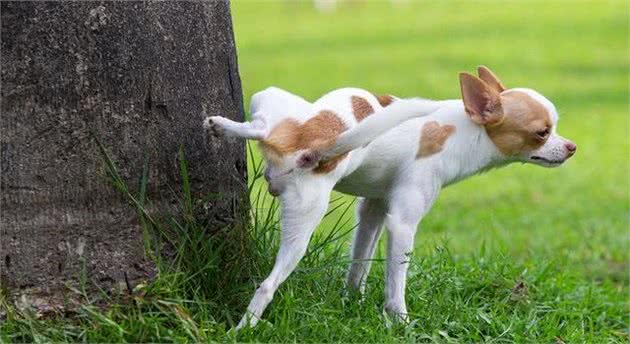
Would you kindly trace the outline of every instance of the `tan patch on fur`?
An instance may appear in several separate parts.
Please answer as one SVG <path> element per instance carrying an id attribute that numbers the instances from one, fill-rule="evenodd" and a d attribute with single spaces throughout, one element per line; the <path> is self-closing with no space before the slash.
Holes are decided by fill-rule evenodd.
<path id="1" fill-rule="evenodd" d="M 295 119 L 285 119 L 273 128 L 267 138 L 260 142 L 261 149 L 266 158 L 273 163 L 280 164 L 285 155 L 301 150 L 309 149 L 314 150 L 323 149 L 334 144 L 336 138 L 347 128 L 343 122 L 334 112 L 330 111 L 324 110 L 301 124 Z M 345 154 L 326 161 L 321 161 L 317 167 L 313 170 L 316 173 L 326 173 L 332 171 L 337 165 L 348 154 Z"/>
<path id="2" fill-rule="evenodd" d="M 373 108 L 367 100 L 361 97 L 357 96 L 352 96 L 351 99 L 352 110 L 355 118 L 356 118 L 357 122 L 361 122 L 365 118 L 374 112 Z"/>
<path id="3" fill-rule="evenodd" d="M 263 154 L 272 164 L 277 165 L 281 164 L 284 155 L 288 154 L 296 150 L 299 145 L 299 134 L 301 125 L 296 119 L 289 118 L 282 121 L 273 128 L 265 140 L 259 141 L 259 146 Z"/>
<path id="4" fill-rule="evenodd" d="M 326 161 L 320 161 L 320 162 L 317 167 L 312 171 L 317 174 L 328 173 L 335 169 L 338 164 L 346 157 L 347 157 L 348 153 L 347 153 L 340 155 Z"/>
<path id="5" fill-rule="evenodd" d="M 324 110 L 308 120 L 301 126 L 300 141 L 302 145 L 300 149 L 326 147 L 332 145 L 337 136 L 347 129 L 347 128 L 341 119 L 332 111 Z"/>
<path id="6" fill-rule="evenodd" d="M 421 131 L 420 144 L 416 158 L 426 157 L 437 153 L 441 151 L 446 141 L 456 130 L 455 126 L 451 125 L 441 125 L 435 121 L 431 121 L 424 124 Z"/>
<path id="7" fill-rule="evenodd" d="M 526 93 L 517 91 L 504 92 L 500 97 L 504 114 L 504 118 L 500 123 L 490 126 L 486 126 L 486 130 L 490 138 L 502 153 L 509 156 L 535 150 L 544 144 L 545 140 L 537 137 L 536 132 L 552 126 L 551 118 L 546 108 Z"/>
<path id="8" fill-rule="evenodd" d="M 389 95 L 375 95 L 379 103 L 382 107 L 385 107 L 391 104 L 395 99 L 393 96 Z"/>

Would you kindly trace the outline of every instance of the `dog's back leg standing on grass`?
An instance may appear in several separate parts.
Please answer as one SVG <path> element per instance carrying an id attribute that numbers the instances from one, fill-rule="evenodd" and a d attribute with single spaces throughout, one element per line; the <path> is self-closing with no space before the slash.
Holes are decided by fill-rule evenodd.
<path id="1" fill-rule="evenodd" d="M 256 291 L 247 309 L 249 314 L 245 316 L 238 326 L 239 328 L 245 326 L 248 320 L 252 326 L 257 322 L 279 286 L 295 268 L 304 255 L 313 232 L 322 219 L 326 211 L 333 184 L 326 180 L 305 178 L 302 182 L 304 189 L 288 188 L 281 198 L 281 225 L 282 229 L 280 246 L 273 269 L 269 275 L 261 284 Z M 319 192 L 304 192 L 301 198 L 291 193 L 300 193 L 313 187 Z M 284 198 L 290 198 L 289 202 Z"/>

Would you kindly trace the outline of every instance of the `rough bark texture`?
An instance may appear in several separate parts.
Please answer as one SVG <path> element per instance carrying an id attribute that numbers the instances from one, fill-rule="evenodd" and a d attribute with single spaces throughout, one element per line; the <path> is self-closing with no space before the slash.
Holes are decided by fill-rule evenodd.
<path id="1" fill-rule="evenodd" d="M 161 207 L 173 203 L 181 186 L 177 158 L 179 144 L 184 146 L 196 195 L 220 192 L 224 196 L 211 204 L 206 215 L 214 221 L 229 221 L 242 203 L 246 186 L 246 163 L 243 143 L 210 138 L 201 127 L 205 115 L 221 115 L 243 120 L 243 104 L 228 0 L 210 0 L 190 2 L 90 2 L 45 2 L 1 1 L 1 12 L 1 181 L 0 266 L 3 284 L 13 288 L 35 287 L 49 293 L 69 282 L 75 283 L 85 264 L 88 280 L 105 287 L 123 281 L 125 273 L 132 280 L 151 274 L 151 267 L 143 252 L 142 234 L 134 211 L 105 178 L 104 166 L 91 132 L 99 137 L 121 169 L 123 178 L 136 190 L 146 152 L 150 158 L 149 197 Z"/>

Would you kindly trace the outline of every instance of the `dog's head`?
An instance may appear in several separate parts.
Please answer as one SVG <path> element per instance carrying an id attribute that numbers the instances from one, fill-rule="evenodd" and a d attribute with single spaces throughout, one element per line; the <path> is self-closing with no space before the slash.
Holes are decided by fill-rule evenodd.
<path id="1" fill-rule="evenodd" d="M 478 77 L 465 73 L 460 73 L 460 84 L 465 110 L 474 122 L 485 127 L 488 136 L 505 157 L 510 160 L 532 163 L 547 167 L 555 167 L 561 165 L 575 153 L 576 145 L 569 140 L 557 134 L 558 114 L 553 104 L 539 93 L 530 89 L 520 88 L 506 89 L 501 82 L 488 68 L 482 66 L 478 68 Z"/>

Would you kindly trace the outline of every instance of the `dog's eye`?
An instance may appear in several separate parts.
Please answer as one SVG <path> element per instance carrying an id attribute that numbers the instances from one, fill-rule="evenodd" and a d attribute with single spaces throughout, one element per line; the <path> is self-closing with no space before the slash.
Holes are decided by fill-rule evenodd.
<path id="1" fill-rule="evenodd" d="M 550 132 L 548 128 L 547 128 L 543 130 L 541 130 L 536 132 L 536 135 L 540 138 L 544 139 L 545 138 L 549 135 L 549 131 Z"/>

